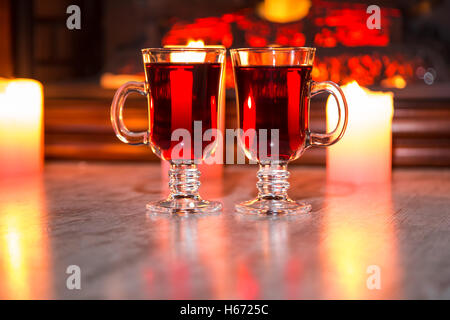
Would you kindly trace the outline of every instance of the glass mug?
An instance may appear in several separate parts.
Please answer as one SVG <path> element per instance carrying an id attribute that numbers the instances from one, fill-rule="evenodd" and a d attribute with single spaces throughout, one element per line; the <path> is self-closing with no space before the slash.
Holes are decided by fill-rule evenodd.
<path id="1" fill-rule="evenodd" d="M 155 213 L 183 214 L 194 213 L 212 213 L 220 211 L 222 207 L 221 202 L 202 200 L 198 191 L 200 185 L 197 164 L 212 154 L 217 145 L 216 136 L 213 132 L 221 121 L 220 117 L 221 99 L 223 94 L 222 77 L 226 52 L 225 48 L 151 48 L 142 50 L 146 82 L 129 82 L 121 86 L 115 94 L 111 108 L 111 121 L 117 137 L 123 142 L 134 145 L 149 145 L 154 153 L 162 159 L 170 162 L 169 179 L 170 194 L 167 199 L 148 203 L 146 208 Z M 130 132 L 123 122 L 123 109 L 126 98 L 131 93 L 138 93 L 147 97 L 148 102 L 149 130 L 142 132 Z M 205 142 L 201 139 L 200 147 L 194 140 L 194 130 L 200 130 L 202 138 L 209 129 L 212 142 Z"/>
<path id="2" fill-rule="evenodd" d="M 340 140 L 344 133 L 347 125 L 347 103 L 343 93 L 337 84 L 329 81 L 323 82 L 315 82 L 310 79 L 316 49 L 303 47 L 275 48 L 259 48 L 231 49 L 231 56 L 235 79 L 239 135 L 238 142 L 248 158 L 259 163 L 260 168 L 257 174 L 258 179 L 257 186 L 259 192 L 257 198 L 236 205 L 236 210 L 241 213 L 252 214 L 278 214 L 305 213 L 311 211 L 311 206 L 303 202 L 298 202 L 290 199 L 287 193 L 289 187 L 287 166 L 288 162 L 298 159 L 306 149 L 312 146 L 329 146 Z M 309 116 L 310 98 L 323 92 L 328 92 L 336 99 L 339 117 L 336 128 L 330 133 L 314 133 L 309 130 Z"/>

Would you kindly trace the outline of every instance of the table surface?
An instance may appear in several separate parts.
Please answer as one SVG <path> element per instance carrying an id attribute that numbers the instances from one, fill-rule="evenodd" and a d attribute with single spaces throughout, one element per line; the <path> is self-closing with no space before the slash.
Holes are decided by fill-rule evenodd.
<path id="1" fill-rule="evenodd" d="M 223 177 L 204 177 L 200 191 L 204 198 L 222 200 L 225 211 L 219 215 L 177 217 L 149 215 L 145 210 L 146 202 L 162 198 L 167 191 L 160 164 L 47 163 L 43 176 L 0 183 L 0 298 L 130 299 L 359 299 L 450 298 L 450 169 L 398 169 L 393 172 L 392 183 L 375 186 L 327 183 L 325 168 L 310 167 L 290 167 L 291 198 L 308 200 L 314 208 L 309 215 L 282 217 L 250 217 L 236 214 L 233 209 L 234 203 L 255 197 L 256 166 L 230 166 L 225 168 Z M 78 270 L 74 265 L 79 267 L 81 290 L 73 289 Z"/>

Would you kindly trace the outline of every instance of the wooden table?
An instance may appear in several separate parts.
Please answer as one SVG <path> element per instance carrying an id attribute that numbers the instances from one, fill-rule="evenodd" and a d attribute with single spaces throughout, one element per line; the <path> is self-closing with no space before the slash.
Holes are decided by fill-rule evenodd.
<path id="1" fill-rule="evenodd" d="M 181 217 L 151 216 L 144 210 L 145 202 L 161 198 L 166 191 L 165 183 L 161 181 L 161 170 L 158 164 L 111 164 L 66 162 L 47 164 L 44 176 L 0 183 L 0 298 L 53 298 L 76 299 L 83 298 L 216 299 L 405 298 L 450 298 L 450 169 L 398 169 L 394 171 L 391 185 L 355 187 L 351 185 L 327 183 L 325 169 L 317 167 L 291 167 L 291 198 L 308 200 L 313 206 L 312 214 L 302 216 L 255 218 L 234 214 L 233 203 L 255 196 L 256 166 L 228 166 L 222 179 L 204 179 L 201 190 L 204 197 L 223 201 L 225 209 L 221 215 Z M 79 266 L 81 274 L 81 290 L 68 290 L 67 283 L 74 285 L 76 269 L 67 268 L 72 265 Z"/>

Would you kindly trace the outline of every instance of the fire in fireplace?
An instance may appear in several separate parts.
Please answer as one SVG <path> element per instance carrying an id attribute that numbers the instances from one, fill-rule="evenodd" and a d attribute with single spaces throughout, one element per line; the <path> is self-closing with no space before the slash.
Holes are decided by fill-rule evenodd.
<path id="1" fill-rule="evenodd" d="M 369 15 L 367 12 L 368 2 L 345 2 L 314 0 L 264 0 L 266 1 L 244 3 L 242 8 L 226 10 L 221 14 L 191 18 L 168 17 L 161 32 L 161 46 L 170 45 L 185 45 L 192 41 L 202 40 L 206 45 L 222 45 L 228 48 L 243 47 L 288 46 L 313 46 L 319 49 L 315 64 L 313 78 L 319 82 L 328 79 L 341 84 L 354 80 L 365 86 L 378 86 L 390 88 L 404 88 L 407 84 L 418 83 L 430 84 L 436 81 L 447 81 L 449 67 L 444 57 L 439 50 L 433 51 L 427 43 L 415 41 L 409 30 L 407 11 L 399 6 L 395 7 L 381 6 L 381 29 L 369 29 L 366 24 Z M 114 64 L 113 73 L 138 73 L 141 67 L 133 66 L 125 59 L 121 65 Z M 227 87 L 233 87 L 231 72 L 227 78 Z M 151 41 L 145 38 L 141 46 Z"/>

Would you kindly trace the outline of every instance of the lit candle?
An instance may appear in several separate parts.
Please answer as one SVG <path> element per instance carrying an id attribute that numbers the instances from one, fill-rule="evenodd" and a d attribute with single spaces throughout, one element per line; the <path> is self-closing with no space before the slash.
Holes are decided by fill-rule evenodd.
<path id="1" fill-rule="evenodd" d="M 14 176 L 39 172 L 43 167 L 43 91 L 42 86 L 38 81 L 27 79 L 17 79 L 9 80 L 0 78 L 0 177 Z"/>
<path id="2" fill-rule="evenodd" d="M 358 184 L 365 183 L 382 183 L 390 180 L 392 167 L 392 138 L 393 92 L 374 92 L 361 87 L 354 81 L 342 87 L 348 103 L 348 125 L 342 140 L 327 149 L 327 177 L 328 181 L 345 182 Z M 337 121 L 337 110 L 334 99 L 329 98 L 327 104 L 327 130 L 333 129 Z"/>

